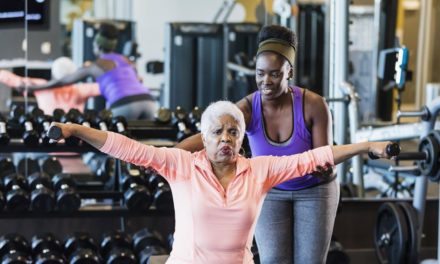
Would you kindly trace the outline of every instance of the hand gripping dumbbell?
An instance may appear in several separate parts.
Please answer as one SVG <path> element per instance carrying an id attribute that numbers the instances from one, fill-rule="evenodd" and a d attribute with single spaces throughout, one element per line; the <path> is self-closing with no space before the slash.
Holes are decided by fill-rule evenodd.
<path id="1" fill-rule="evenodd" d="M 173 210 L 174 206 L 173 205 L 173 201 L 172 192 L 170 187 L 168 183 L 163 177 L 156 173 L 152 172 L 145 174 L 148 182 L 148 186 L 153 195 L 154 202 L 155 208 L 160 211 L 168 211 Z"/>
<path id="2" fill-rule="evenodd" d="M 172 121 L 173 125 L 177 127 L 178 130 L 176 139 L 179 142 L 190 136 L 192 133 L 188 128 L 186 124 L 187 120 L 187 114 L 185 110 L 181 107 L 177 106 L 172 116 Z"/>
<path id="3" fill-rule="evenodd" d="M 199 107 L 195 106 L 191 112 L 189 114 L 189 119 L 191 126 L 192 131 L 195 133 L 199 133 L 201 130 L 201 116 L 203 112 Z"/>
<path id="4" fill-rule="evenodd" d="M 47 146 L 57 145 L 56 144 L 56 142 L 51 142 L 49 136 L 48 138 L 47 131 L 49 130 L 52 119 L 53 118 L 48 115 L 41 115 L 37 116 L 35 120 L 36 120 L 39 133 L 42 141 L 42 145 Z"/>
<path id="5" fill-rule="evenodd" d="M 148 264 L 150 260 L 151 256 L 160 255 L 164 255 L 168 254 L 168 253 L 164 245 L 163 239 L 159 233 L 155 231 L 152 231 L 146 228 L 145 228 L 133 234 L 133 247 L 138 258 L 140 264 Z"/>
<path id="6" fill-rule="evenodd" d="M 2 264 L 12 263 L 17 264 L 25 264 L 32 263 L 32 259 L 30 255 L 30 248 L 28 243 L 26 239 L 21 235 L 15 233 L 11 233 L 0 237 L 0 256 Z"/>
<path id="7" fill-rule="evenodd" d="M 103 263 L 101 258 L 97 251 L 98 248 L 93 238 L 92 238 L 86 233 L 80 232 L 74 234 L 66 239 L 64 246 L 64 251 L 67 258 L 69 264 L 98 264 Z"/>
<path id="8" fill-rule="evenodd" d="M 130 210 L 135 211 L 146 211 L 152 205 L 153 199 L 151 194 L 146 185 L 145 179 L 143 178 L 140 170 L 136 168 L 129 165 L 121 165 L 120 185 L 124 194 L 124 203 L 126 207 Z"/>
<path id="9" fill-rule="evenodd" d="M 107 264 L 134 264 L 138 263 L 135 255 L 132 249 L 132 240 L 131 236 L 121 231 L 117 230 L 105 235 L 104 236 L 101 243 L 100 248 L 101 255 Z"/>
<path id="10" fill-rule="evenodd" d="M 31 193 L 30 196 L 30 210 L 37 212 L 48 212 L 53 211 L 55 204 L 55 196 L 54 192 L 52 188 L 51 178 L 45 173 L 37 172 L 30 174 L 27 178 Z"/>
<path id="11" fill-rule="evenodd" d="M 24 131 L 22 136 L 23 142 L 26 146 L 29 146 L 34 147 L 39 145 L 39 138 L 38 134 L 34 128 L 33 120 L 31 116 L 26 114 L 20 116 L 19 121 L 19 123 L 24 127 Z"/>
<path id="12" fill-rule="evenodd" d="M 81 199 L 79 195 L 76 190 L 76 185 L 73 179 L 67 174 L 62 174 L 62 173 L 54 176 L 52 180 L 53 187 L 56 191 L 56 206 L 57 210 L 64 212 L 71 213 L 76 211 L 80 208 L 81 204 Z"/>
<path id="13" fill-rule="evenodd" d="M 74 109 L 70 109 L 67 113 L 61 116 L 60 121 L 61 123 L 70 124 L 76 123 L 77 118 L 80 113 L 78 110 Z M 78 146 L 80 143 L 80 139 L 76 137 L 70 136 L 72 137 L 65 138 L 65 144 L 69 146 Z"/>
<path id="14" fill-rule="evenodd" d="M 67 263 L 65 258 L 63 254 L 63 247 L 60 241 L 51 233 L 45 233 L 40 235 L 36 235 L 32 237 L 31 245 L 32 253 L 34 257 L 34 264 L 62 264 Z"/>
<path id="15" fill-rule="evenodd" d="M 0 116 L 0 146 L 4 146 L 9 144 L 10 140 L 10 138 L 7 132 L 7 121 L 1 113 Z"/>

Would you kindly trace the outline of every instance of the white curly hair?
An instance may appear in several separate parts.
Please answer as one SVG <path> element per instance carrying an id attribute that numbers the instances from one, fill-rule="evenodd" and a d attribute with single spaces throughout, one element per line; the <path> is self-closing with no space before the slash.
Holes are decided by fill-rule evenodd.
<path id="1" fill-rule="evenodd" d="M 233 103 L 229 101 L 218 101 L 210 104 L 205 110 L 202 115 L 201 120 L 201 131 L 202 135 L 207 135 L 209 129 L 215 121 L 219 119 L 222 115 L 230 115 L 238 122 L 240 137 L 241 141 L 243 139 L 245 130 L 245 122 L 243 114 L 241 110 Z"/>

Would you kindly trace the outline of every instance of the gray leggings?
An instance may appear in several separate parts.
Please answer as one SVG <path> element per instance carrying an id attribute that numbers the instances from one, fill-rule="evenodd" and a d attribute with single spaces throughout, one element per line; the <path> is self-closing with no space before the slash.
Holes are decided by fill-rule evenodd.
<path id="1" fill-rule="evenodd" d="M 141 101 L 136 101 L 132 102 L 119 106 L 110 109 L 114 116 L 124 116 L 128 120 L 150 120 L 154 119 L 154 116 L 158 109 L 158 104 L 156 101 L 148 100 L 143 100 Z"/>
<path id="2" fill-rule="evenodd" d="M 339 184 L 337 179 L 329 183 L 306 189 L 297 191 L 285 191 L 273 189 L 269 192 L 264 202 L 261 214 L 259 217 L 255 233 L 261 264 L 289 264 L 293 263 L 302 264 L 320 264 L 325 263 L 328 250 L 334 225 L 339 198 Z"/>

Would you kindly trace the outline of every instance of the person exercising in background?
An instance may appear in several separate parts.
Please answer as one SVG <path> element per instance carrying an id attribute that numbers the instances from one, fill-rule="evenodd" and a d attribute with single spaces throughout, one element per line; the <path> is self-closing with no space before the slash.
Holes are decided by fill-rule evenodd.
<path id="1" fill-rule="evenodd" d="M 35 90 L 34 93 L 38 106 L 46 115 L 51 115 L 56 108 L 62 109 L 66 112 L 73 108 L 83 111 L 87 98 L 100 95 L 99 87 L 97 83 L 88 83 L 77 83 L 45 90 Z M 39 78 L 23 77 L 15 74 L 7 70 L 0 70 L 0 82 L 11 88 L 17 88 L 21 93 L 24 86 L 43 85 L 47 83 L 47 80 Z M 78 69 L 71 59 L 66 57 L 59 57 L 52 63 L 51 70 L 52 79 L 60 79 L 75 72 Z"/>
<path id="2" fill-rule="evenodd" d="M 327 145 L 333 145 L 331 116 L 327 105 L 322 97 L 306 89 L 290 85 L 289 80 L 293 79 L 293 69 L 296 52 L 296 36 L 290 29 L 280 26 L 272 25 L 263 27 L 259 34 L 259 46 L 256 57 L 256 83 L 259 90 L 242 99 L 236 104 L 244 114 L 246 125 L 246 132 L 253 157 L 269 155 L 278 156 L 290 155 Z M 267 193 L 256 228 L 255 236 L 260 258 L 261 264 L 316 264 L 325 263 L 333 229 L 339 198 L 339 185 L 334 176 L 326 179 L 310 174 L 278 184 Z M 180 143 L 176 147 L 196 152 L 203 147 L 200 135 L 195 135 Z"/>
<path id="3" fill-rule="evenodd" d="M 118 31 L 116 27 L 109 23 L 102 23 L 99 28 L 94 40 L 94 51 L 97 57 L 96 61 L 92 62 L 73 73 L 60 79 L 55 79 L 41 85 L 31 86 L 27 88 L 34 91 L 53 88 L 82 81 L 89 77 L 93 77 L 99 85 L 100 93 L 106 100 L 107 107 L 111 110 L 114 116 L 123 116 L 130 120 L 137 120 L 142 119 L 146 120 L 153 119 L 158 108 L 158 104 L 151 94 L 148 88 L 144 86 L 139 80 L 135 69 L 128 59 L 119 54 L 115 53 L 117 42 Z"/>

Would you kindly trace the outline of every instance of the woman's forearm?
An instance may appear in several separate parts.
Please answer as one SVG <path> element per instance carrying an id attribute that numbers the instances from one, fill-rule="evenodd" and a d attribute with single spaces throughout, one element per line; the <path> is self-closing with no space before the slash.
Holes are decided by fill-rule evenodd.
<path id="1" fill-rule="evenodd" d="M 386 152 L 387 146 L 392 142 L 387 141 L 385 142 L 366 142 L 358 143 L 343 145 L 339 145 L 331 146 L 333 152 L 334 160 L 334 164 L 338 164 L 357 155 L 361 154 L 365 154 L 369 152 L 380 158 L 390 158 Z"/>

